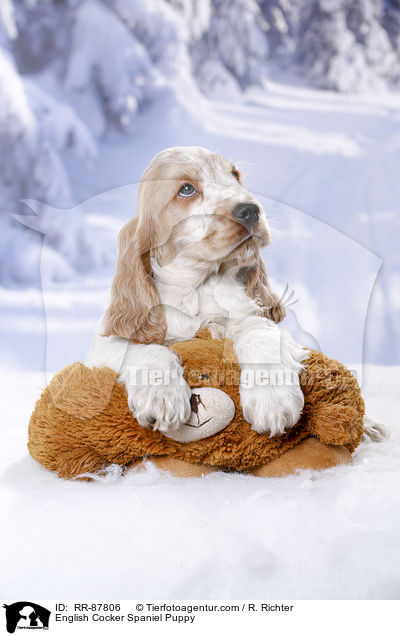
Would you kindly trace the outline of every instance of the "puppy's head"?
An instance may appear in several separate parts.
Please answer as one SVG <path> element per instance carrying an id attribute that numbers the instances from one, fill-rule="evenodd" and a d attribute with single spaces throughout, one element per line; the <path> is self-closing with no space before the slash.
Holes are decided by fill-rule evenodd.
<path id="1" fill-rule="evenodd" d="M 161 266 L 179 259 L 187 266 L 211 272 L 228 265 L 235 266 L 248 294 L 256 300 L 266 315 L 273 305 L 275 309 L 279 304 L 270 289 L 259 249 L 269 243 L 269 228 L 261 205 L 245 187 L 240 172 L 232 162 L 201 147 L 175 147 L 163 151 L 154 158 L 142 176 L 138 194 L 138 215 L 122 228 L 120 234 L 117 267 L 113 282 L 111 303 L 105 317 L 105 335 L 116 335 L 128 338 L 136 342 L 164 342 L 166 325 L 158 294 L 152 275 L 150 258 L 154 257 Z M 270 317 L 277 319 L 279 311 L 273 316 L 270 310 Z"/>
<path id="2" fill-rule="evenodd" d="M 147 223 L 153 227 L 154 253 L 161 265 L 179 256 L 205 267 L 237 260 L 248 263 L 255 261 L 258 248 L 269 244 L 269 232 L 267 222 L 260 203 L 245 187 L 240 172 L 232 162 L 219 155 L 200 147 L 180 147 L 164 150 L 155 157 L 143 175 L 139 190 L 139 214 L 147 219 Z"/>

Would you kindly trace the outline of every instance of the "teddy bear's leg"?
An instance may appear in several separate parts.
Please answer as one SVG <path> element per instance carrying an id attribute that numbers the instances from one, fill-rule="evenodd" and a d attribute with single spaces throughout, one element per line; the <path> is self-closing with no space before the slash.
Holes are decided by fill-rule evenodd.
<path id="1" fill-rule="evenodd" d="M 67 451 L 61 454 L 56 466 L 52 469 L 56 470 L 58 476 L 67 479 L 76 479 L 91 480 L 91 473 L 94 480 L 99 473 L 106 475 L 109 467 L 115 467 L 117 464 L 112 464 L 93 450 L 86 447 L 82 446 Z M 124 468 L 121 467 L 121 474 Z"/>
<path id="2" fill-rule="evenodd" d="M 213 472 L 214 468 L 201 464 L 195 464 L 167 456 L 162 456 L 160 457 L 154 457 L 150 460 L 159 468 L 168 471 L 177 476 L 182 477 L 200 477 Z"/>
<path id="3" fill-rule="evenodd" d="M 289 450 L 279 457 L 270 461 L 266 464 L 258 467 L 251 471 L 255 476 L 272 477 L 276 477 L 290 474 L 302 469 L 310 469 L 321 470 L 344 463 L 351 463 L 351 453 L 343 446 L 334 446 L 325 444 L 316 438 L 311 437 L 304 440 L 300 444 Z"/>

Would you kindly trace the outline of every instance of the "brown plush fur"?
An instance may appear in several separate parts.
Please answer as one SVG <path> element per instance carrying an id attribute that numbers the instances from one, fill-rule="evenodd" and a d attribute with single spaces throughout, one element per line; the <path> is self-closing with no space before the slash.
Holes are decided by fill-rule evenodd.
<path id="1" fill-rule="evenodd" d="M 236 411 L 234 419 L 224 430 L 211 437 L 186 444 L 169 439 L 159 432 L 139 426 L 129 410 L 124 387 L 116 381 L 117 374 L 107 368 L 90 370 L 79 363 L 72 364 L 56 374 L 36 404 L 30 423 L 28 448 L 32 456 L 44 466 L 65 478 L 73 478 L 85 473 L 97 471 L 112 463 L 128 467 L 139 464 L 144 458 L 153 458 L 163 467 L 184 475 L 203 474 L 213 469 L 251 471 L 258 475 L 273 476 L 285 474 L 304 467 L 322 468 L 351 460 L 350 455 L 360 442 L 363 430 L 364 405 L 356 379 L 342 364 L 316 351 L 312 352 L 300 380 L 305 397 L 305 407 L 299 423 L 285 435 L 271 438 L 253 431 L 242 415 L 238 385 L 240 371 L 230 340 L 221 341 L 212 339 L 207 332 L 201 332 L 192 340 L 174 344 L 172 348 L 178 353 L 185 368 L 185 376 L 191 387 L 211 386 L 223 389 L 234 400 Z"/>

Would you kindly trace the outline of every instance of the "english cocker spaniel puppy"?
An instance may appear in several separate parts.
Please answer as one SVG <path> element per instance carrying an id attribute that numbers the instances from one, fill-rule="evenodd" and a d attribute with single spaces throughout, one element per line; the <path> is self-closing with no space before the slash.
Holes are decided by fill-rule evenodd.
<path id="1" fill-rule="evenodd" d="M 270 287 L 266 270 L 259 250 L 270 242 L 269 227 L 261 205 L 245 187 L 240 172 L 231 161 L 204 148 L 187 146 L 166 149 L 156 156 L 143 174 L 139 188 L 137 216 L 128 221 L 119 233 L 118 256 L 109 303 L 84 364 L 90 367 L 109 366 L 119 374 L 118 380 L 125 385 L 130 409 L 140 425 L 164 431 L 177 428 L 188 420 L 191 412 L 191 390 L 184 378 L 180 361 L 167 345 L 177 340 L 190 339 L 199 329 L 209 326 L 215 338 L 225 336 L 232 339 L 241 369 L 240 392 L 244 417 L 258 433 L 280 434 L 296 424 L 303 407 L 303 395 L 299 385 L 298 376 L 307 353 L 286 331 L 278 326 L 286 312 Z"/>

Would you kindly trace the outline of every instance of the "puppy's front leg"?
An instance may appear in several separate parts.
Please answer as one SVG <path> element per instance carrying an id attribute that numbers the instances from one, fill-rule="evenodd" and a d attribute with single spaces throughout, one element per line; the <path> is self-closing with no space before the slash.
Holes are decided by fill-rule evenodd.
<path id="1" fill-rule="evenodd" d="M 129 408 L 140 425 L 144 427 L 152 426 L 154 430 L 165 431 L 169 429 L 176 429 L 189 419 L 191 411 L 191 390 L 183 376 L 183 369 L 176 354 L 163 345 L 153 344 L 134 344 L 123 338 L 97 335 L 89 352 L 84 361 L 85 366 L 98 367 L 106 366 L 111 368 L 119 374 L 118 381 L 124 384 L 127 394 Z"/>
<path id="2" fill-rule="evenodd" d="M 229 320 L 227 336 L 232 338 L 241 369 L 240 394 L 244 418 L 251 424 L 253 429 L 260 433 L 268 433 L 272 436 L 284 433 L 297 423 L 304 405 L 304 398 L 299 383 L 299 374 L 302 369 L 302 362 L 309 355 L 301 346 L 295 343 L 288 332 L 266 318 L 252 315 L 238 320 Z"/>
<path id="3" fill-rule="evenodd" d="M 130 344 L 118 380 L 125 385 L 128 397 L 128 404 L 133 414 L 141 426 L 145 427 L 151 424 L 154 430 L 166 431 L 170 429 L 177 429 L 189 419 L 191 412 L 191 390 L 183 376 L 183 369 L 176 355 L 166 347 L 162 345 L 150 344 Z"/>

